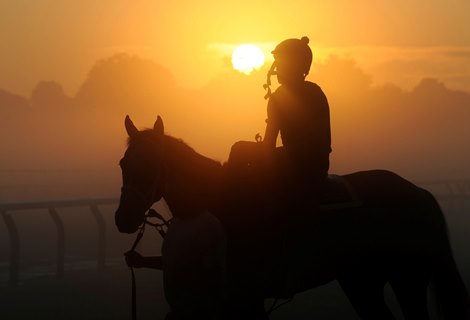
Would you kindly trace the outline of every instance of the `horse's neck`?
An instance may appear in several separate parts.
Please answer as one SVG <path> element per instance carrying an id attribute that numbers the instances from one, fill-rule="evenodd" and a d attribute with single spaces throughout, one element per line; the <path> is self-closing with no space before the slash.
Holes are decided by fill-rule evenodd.
<path id="1" fill-rule="evenodd" d="M 164 257 L 164 269 L 176 271 L 180 267 L 186 268 L 187 263 L 182 263 L 181 258 L 192 264 L 208 263 L 220 265 L 224 264 L 226 245 L 226 240 L 222 225 L 218 219 L 207 211 L 204 211 L 190 218 L 184 219 L 175 218 L 171 222 L 164 240 L 162 250 L 162 254 Z M 188 272 L 187 268 L 181 272 Z"/>
<path id="2" fill-rule="evenodd" d="M 167 173 L 167 183 L 172 185 L 172 191 L 166 194 L 165 199 L 169 205 L 171 210 L 178 210 L 186 216 L 194 210 L 194 214 L 203 210 L 210 208 L 215 200 L 223 182 L 223 172 L 221 164 L 196 152 L 179 141 L 170 140 L 167 144 L 165 154 Z"/>

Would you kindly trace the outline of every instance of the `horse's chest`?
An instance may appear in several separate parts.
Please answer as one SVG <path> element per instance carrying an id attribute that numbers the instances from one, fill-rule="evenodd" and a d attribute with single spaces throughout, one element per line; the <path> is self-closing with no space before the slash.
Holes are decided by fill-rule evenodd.
<path id="1" fill-rule="evenodd" d="M 207 284 L 220 282 L 225 276 L 225 237 L 220 222 L 208 213 L 195 218 L 184 220 L 174 220 L 169 228 L 164 240 L 162 248 L 164 288 L 166 298 L 170 305 L 181 307 L 190 304 L 194 304 L 195 296 L 206 299 L 210 296 L 215 296 L 219 293 L 213 291 L 214 288 L 208 288 Z"/>
<path id="2" fill-rule="evenodd" d="M 164 263 L 168 266 L 175 264 L 175 267 L 189 264 L 194 266 L 195 263 L 202 263 L 209 259 L 214 261 L 221 258 L 225 253 L 225 239 L 220 222 L 208 213 L 198 217 L 186 220 L 181 220 L 175 219 L 169 228 L 163 243 L 162 252 Z"/>

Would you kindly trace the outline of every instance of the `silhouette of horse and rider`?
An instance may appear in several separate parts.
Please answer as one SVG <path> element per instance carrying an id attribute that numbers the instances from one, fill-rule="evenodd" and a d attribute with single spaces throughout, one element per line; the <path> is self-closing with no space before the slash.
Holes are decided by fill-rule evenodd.
<path id="1" fill-rule="evenodd" d="M 120 232 L 133 233 L 147 223 L 146 213 L 154 203 L 164 198 L 174 218 L 168 226 L 162 249 L 162 257 L 144 257 L 132 250 L 125 254 L 129 266 L 163 269 L 165 296 L 171 308 L 168 319 L 268 319 L 268 314 L 264 308 L 264 298 L 291 298 L 297 293 L 337 280 L 361 319 L 395 319 L 384 301 L 383 289 L 386 283 L 390 283 L 406 319 L 428 319 L 427 294 L 429 282 L 434 285 L 440 313 L 447 319 L 468 319 L 468 296 L 452 255 L 443 213 L 430 193 L 389 171 L 380 170 L 357 172 L 333 179 L 328 176 L 331 142 L 329 104 L 319 85 L 306 80 L 312 61 L 312 54 L 307 37 L 282 41 L 273 51 L 274 61 L 267 75 L 267 118 L 264 139 L 256 142 L 239 141 L 232 146 L 228 162 L 223 165 L 196 152 L 182 141 L 164 134 L 163 121 L 159 116 L 153 129 L 139 131 L 127 116 L 125 122 L 129 144 L 121 163 L 123 185 L 119 207 L 116 213 L 116 224 Z M 276 75 L 280 86 L 272 93 L 270 88 L 272 75 Z M 333 206 L 324 206 L 326 195 L 333 198 Z M 283 145 L 275 147 L 279 134 Z"/>

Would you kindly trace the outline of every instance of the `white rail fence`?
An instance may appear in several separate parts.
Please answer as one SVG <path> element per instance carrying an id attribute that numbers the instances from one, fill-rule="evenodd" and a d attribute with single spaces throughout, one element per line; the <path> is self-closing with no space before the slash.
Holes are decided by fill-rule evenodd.
<path id="1" fill-rule="evenodd" d="M 57 235 L 56 270 L 56 276 L 61 279 L 64 275 L 65 253 L 65 232 L 64 223 L 57 209 L 69 207 L 81 207 L 88 208 L 93 216 L 98 230 L 98 253 L 96 258 L 98 271 L 102 271 L 105 267 L 106 251 L 106 226 L 105 221 L 99 207 L 106 205 L 118 204 L 119 198 L 97 198 L 95 199 L 88 199 L 57 201 L 32 202 L 28 203 L 8 203 L 0 204 L 0 213 L 6 226 L 9 237 L 9 273 L 8 282 L 12 285 L 18 284 L 20 276 L 20 235 L 14 219 L 15 212 L 30 210 L 47 210 L 56 227 Z M 470 207 L 470 180 L 444 180 L 440 181 L 428 181 L 417 184 L 429 190 L 435 195 L 439 202 L 446 204 L 447 210 L 458 211 Z"/>
<path id="2" fill-rule="evenodd" d="M 55 201 L 34 202 L 26 203 L 8 203 L 0 204 L 0 213 L 6 226 L 8 232 L 10 245 L 9 264 L 9 278 L 8 282 L 12 285 L 18 284 L 20 277 L 20 251 L 21 246 L 20 235 L 14 217 L 16 212 L 28 210 L 47 210 L 54 223 L 57 233 L 56 270 L 56 276 L 61 279 L 64 275 L 65 255 L 65 231 L 64 224 L 58 209 L 62 208 L 79 207 L 88 208 L 95 220 L 98 231 L 98 237 L 97 241 L 98 247 L 98 253 L 96 258 L 98 271 L 102 271 L 105 267 L 106 249 L 106 227 L 105 220 L 101 212 L 99 207 L 104 205 L 117 204 L 120 199 L 114 198 L 99 198 L 95 199 L 88 199 Z"/>

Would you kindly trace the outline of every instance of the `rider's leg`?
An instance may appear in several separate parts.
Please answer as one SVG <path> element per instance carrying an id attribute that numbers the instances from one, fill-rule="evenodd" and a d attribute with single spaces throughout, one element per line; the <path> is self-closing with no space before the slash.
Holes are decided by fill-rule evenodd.
<path id="1" fill-rule="evenodd" d="M 314 229 L 319 226 L 320 210 L 319 196 L 321 185 L 324 180 L 324 173 L 311 171 L 300 178 L 300 173 L 288 182 L 290 192 L 286 198 L 286 203 L 282 206 L 285 208 L 286 228 L 286 236 L 285 240 L 286 246 L 287 268 L 286 291 L 294 294 L 301 289 L 303 278 L 315 269 L 321 270 L 324 262 L 324 255 L 322 252 L 322 239 L 315 238 L 318 233 Z"/>

